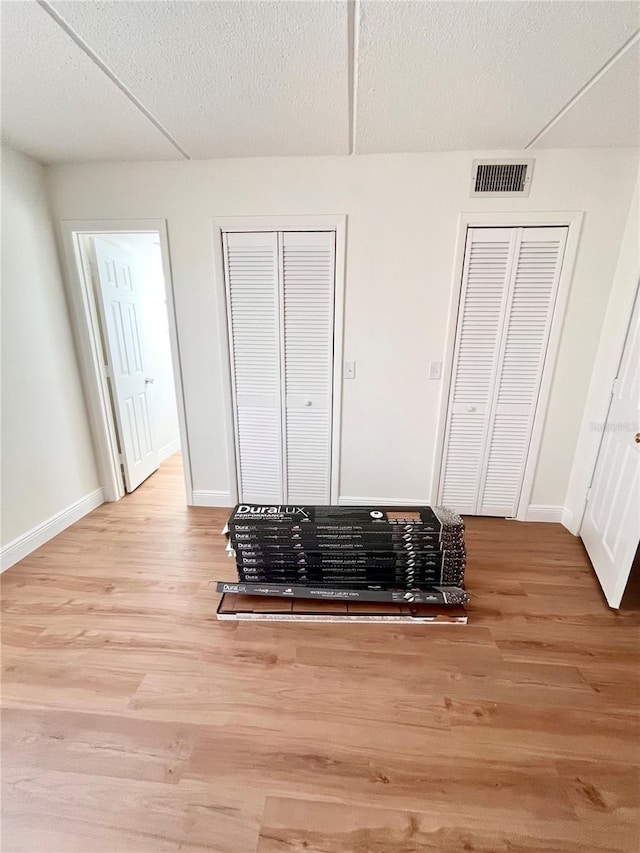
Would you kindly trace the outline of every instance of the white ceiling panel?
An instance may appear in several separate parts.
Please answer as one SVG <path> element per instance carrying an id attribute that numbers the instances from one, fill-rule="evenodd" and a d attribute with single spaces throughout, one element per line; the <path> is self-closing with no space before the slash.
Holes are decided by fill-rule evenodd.
<path id="1" fill-rule="evenodd" d="M 533 142 L 536 148 L 638 145 L 638 47 L 621 50 L 640 26 L 640 4 L 636 0 L 600 1 L 527 0 L 467 2 L 431 0 L 360 0 L 358 18 L 351 27 L 347 0 L 70 0 L 0 0 L 2 27 L 2 131 L 12 144 L 44 162 L 346 154 L 355 135 L 355 153 L 521 149 Z"/>
<path id="2" fill-rule="evenodd" d="M 543 134 L 533 147 L 554 148 L 615 147 L 640 147 L 640 43 L 636 42 L 594 83 L 558 121 Z"/>
<path id="3" fill-rule="evenodd" d="M 1 3 L 2 42 L 2 134 L 12 145 L 45 162 L 56 162 L 91 160 L 182 159 L 178 151 L 148 119 L 35 2 L 8 2 Z"/>
<path id="4" fill-rule="evenodd" d="M 80 2 L 63 0 L 51 4 L 56 11 L 193 158 L 348 153 L 349 136 L 349 74 L 347 2 L 262 2 L 129 2 Z"/>
<path id="5" fill-rule="evenodd" d="M 638 29 L 639 5 L 634 2 L 416 2 L 373 2 L 361 0 L 357 78 L 356 153 L 473 149 L 524 148 Z M 585 145 L 594 145 L 592 131 L 589 125 L 584 136 Z"/>

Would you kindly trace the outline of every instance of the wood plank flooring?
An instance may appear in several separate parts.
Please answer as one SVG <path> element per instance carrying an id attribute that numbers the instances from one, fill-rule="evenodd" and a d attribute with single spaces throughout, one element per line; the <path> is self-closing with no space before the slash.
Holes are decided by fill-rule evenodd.
<path id="1" fill-rule="evenodd" d="M 177 456 L 133 494 L 117 504 L 105 505 L 2 575 L 3 793 L 2 850 L 6 853 L 88 853 L 304 851 L 308 853 L 466 853 L 635 853 L 640 849 L 637 728 L 640 680 L 638 667 L 639 615 L 634 611 L 611 612 L 604 601 L 581 544 L 559 525 L 528 524 L 492 519 L 468 519 L 468 586 L 473 595 L 468 626 L 413 626 L 217 623 L 212 580 L 234 578 L 219 532 L 227 511 L 185 507 Z"/>

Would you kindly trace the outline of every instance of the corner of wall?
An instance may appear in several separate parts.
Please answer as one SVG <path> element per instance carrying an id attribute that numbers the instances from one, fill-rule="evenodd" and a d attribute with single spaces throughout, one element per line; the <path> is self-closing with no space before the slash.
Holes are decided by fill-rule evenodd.
<path id="1" fill-rule="evenodd" d="M 2 437 L 3 533 L 9 539 L 0 550 L 2 568 L 12 565 L 103 501 L 80 375 L 47 190 L 43 165 L 8 145 L 2 144 L 3 188 L 2 246 L 3 276 L 8 285 L 3 293 L 2 330 L 3 357 L 2 364 Z"/>

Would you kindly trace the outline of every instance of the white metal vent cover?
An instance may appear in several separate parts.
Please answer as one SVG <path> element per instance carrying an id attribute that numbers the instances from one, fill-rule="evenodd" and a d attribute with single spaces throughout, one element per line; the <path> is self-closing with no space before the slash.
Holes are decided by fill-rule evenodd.
<path id="1" fill-rule="evenodd" d="M 516 160 L 473 160 L 471 196 L 516 196 L 525 197 L 529 194 L 534 163 L 534 159 L 520 159 Z"/>

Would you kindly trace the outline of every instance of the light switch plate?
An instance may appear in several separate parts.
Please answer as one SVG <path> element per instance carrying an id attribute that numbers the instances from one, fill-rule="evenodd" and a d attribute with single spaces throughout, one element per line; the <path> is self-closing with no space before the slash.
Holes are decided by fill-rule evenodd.
<path id="1" fill-rule="evenodd" d="M 343 379 L 354 379 L 355 377 L 356 365 L 355 361 L 345 361 L 344 364 Z"/>
<path id="2" fill-rule="evenodd" d="M 429 364 L 429 378 L 437 380 L 441 379 L 442 373 L 442 361 L 431 361 Z"/>

